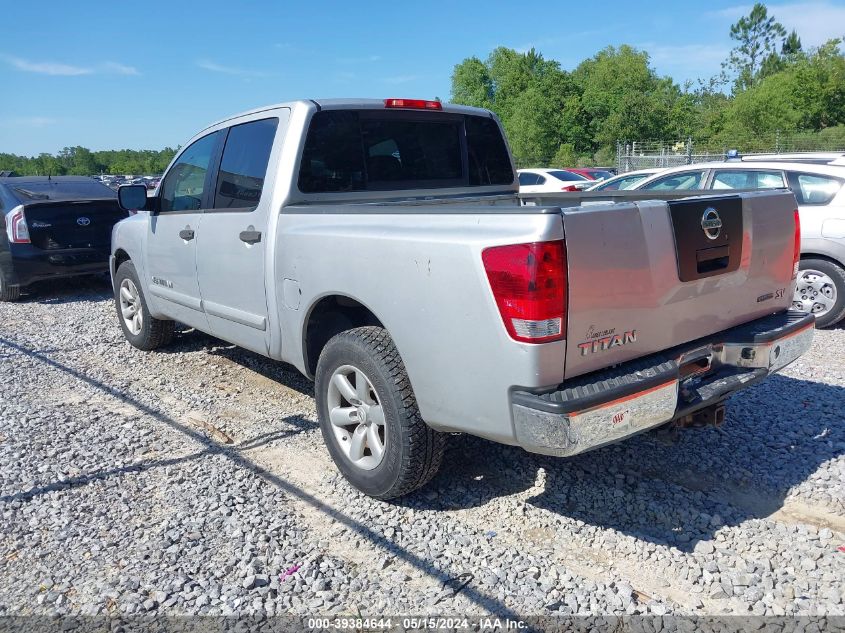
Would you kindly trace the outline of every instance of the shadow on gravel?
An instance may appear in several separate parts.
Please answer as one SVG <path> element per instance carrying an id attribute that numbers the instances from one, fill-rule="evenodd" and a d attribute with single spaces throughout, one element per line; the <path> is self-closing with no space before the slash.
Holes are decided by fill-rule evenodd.
<path id="1" fill-rule="evenodd" d="M 210 335 L 192 328 L 183 327 L 177 330 L 173 343 L 155 352 L 159 354 L 179 354 L 189 352 L 204 352 L 213 357 L 223 358 L 259 374 L 265 378 L 308 396 L 313 397 L 313 383 L 303 376 L 299 371 L 289 364 L 274 360 L 221 340 Z"/>
<path id="2" fill-rule="evenodd" d="M 232 447 L 218 444 L 198 431 L 191 428 L 128 395 L 115 393 L 109 386 L 77 370 L 38 352 L 4 338 L 0 337 L 0 346 L 21 353 L 54 369 L 63 372 L 101 392 L 107 397 L 115 398 L 157 421 L 170 427 L 203 446 L 204 450 L 187 457 L 177 459 L 199 458 L 206 454 L 222 455 L 239 467 L 251 472 L 268 483 L 277 487 L 285 493 L 302 501 L 325 515 L 327 519 L 343 525 L 395 557 L 400 559 L 444 585 L 453 581 L 448 569 L 439 569 L 434 562 L 417 555 L 342 512 L 328 505 L 289 481 L 267 470 L 240 453 L 240 447 Z M 517 620 L 517 614 L 497 599 L 482 592 L 473 586 L 467 585 L 460 590 L 462 595 L 486 612 Z M 92 478 L 99 477 L 95 473 Z"/>
<path id="3" fill-rule="evenodd" d="M 48 305 L 83 302 L 99 301 L 113 297 L 110 279 L 108 274 L 99 274 L 48 280 L 37 282 L 23 289 L 20 303 L 26 303 L 35 302 Z"/>
<path id="4" fill-rule="evenodd" d="M 442 470 L 432 484 L 438 495 L 424 489 L 402 502 L 417 507 L 441 509 L 483 505 L 493 499 L 528 491 L 528 504 L 589 525 L 612 529 L 655 543 L 690 551 L 699 540 L 711 540 L 718 528 L 768 516 L 781 508 L 789 491 L 807 481 L 825 462 L 845 454 L 845 388 L 777 375 L 761 385 L 733 397 L 728 408 L 728 418 L 723 428 L 681 431 L 676 445 L 666 445 L 653 434 L 645 434 L 621 443 L 567 459 L 535 455 L 468 436 L 454 438 Z M 531 517 L 524 519 L 526 529 L 531 527 Z"/>

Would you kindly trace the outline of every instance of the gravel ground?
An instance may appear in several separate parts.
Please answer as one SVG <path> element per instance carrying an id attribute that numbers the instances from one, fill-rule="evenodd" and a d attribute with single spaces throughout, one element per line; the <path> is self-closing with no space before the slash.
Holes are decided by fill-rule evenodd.
<path id="1" fill-rule="evenodd" d="M 375 501 L 355 492 L 337 475 L 321 442 L 310 383 L 291 369 L 193 331 L 182 332 L 166 351 L 144 354 L 124 343 L 104 279 L 45 284 L 16 304 L 0 304 L 0 615 L 53 614 L 456 614 L 460 613 L 842 615 L 845 569 L 845 426 L 845 328 L 818 332 L 812 351 L 777 377 L 733 398 L 724 428 L 685 432 L 670 446 L 652 433 L 569 460 L 550 459 L 463 435 L 452 437 L 443 470 L 430 486 L 394 504 Z"/>

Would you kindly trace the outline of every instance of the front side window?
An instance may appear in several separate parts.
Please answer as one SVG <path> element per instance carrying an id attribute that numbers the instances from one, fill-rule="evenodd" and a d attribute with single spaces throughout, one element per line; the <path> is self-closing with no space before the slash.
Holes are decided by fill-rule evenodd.
<path id="1" fill-rule="evenodd" d="M 218 140 L 219 132 L 214 132 L 196 141 L 183 151 L 167 173 L 161 185 L 161 212 L 167 212 L 193 210 L 201 210 L 206 177 Z"/>
<path id="2" fill-rule="evenodd" d="M 216 187 L 213 208 L 218 209 L 253 209 L 258 203 L 261 195 L 278 122 L 278 118 L 270 118 L 234 126 L 229 130 L 222 156 Z"/>
<path id="3" fill-rule="evenodd" d="M 304 147 L 298 182 L 300 191 L 307 193 L 319 193 L 376 190 L 392 190 L 511 184 L 513 180 L 510 159 L 499 128 L 492 119 L 476 116 L 397 111 L 352 111 L 330 110 L 316 113 L 312 118 Z"/>
<path id="4" fill-rule="evenodd" d="M 728 189 L 756 189 L 781 188 L 785 186 L 781 172 L 777 171 L 747 170 L 717 170 L 713 179 L 712 188 L 721 190 Z"/>
<path id="5" fill-rule="evenodd" d="M 704 184 L 705 171 L 690 171 L 692 172 L 675 173 L 656 180 L 644 186 L 643 190 L 687 190 L 702 189 Z"/>
<path id="6" fill-rule="evenodd" d="M 788 176 L 790 188 L 795 195 L 799 205 L 824 205 L 830 203 L 842 187 L 845 180 L 831 176 L 813 174 L 790 172 Z"/>

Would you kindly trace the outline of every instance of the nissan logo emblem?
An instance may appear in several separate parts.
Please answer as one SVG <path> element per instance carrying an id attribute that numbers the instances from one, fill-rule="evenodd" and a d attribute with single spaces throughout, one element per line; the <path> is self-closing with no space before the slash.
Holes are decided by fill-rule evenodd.
<path id="1" fill-rule="evenodd" d="M 78 225 L 82 226 L 86 226 L 90 225 L 91 221 L 88 217 L 82 216 L 83 217 L 78 217 L 76 221 Z"/>
<path id="2" fill-rule="evenodd" d="M 711 240 L 715 240 L 719 237 L 723 224 L 718 212 L 713 207 L 708 207 L 704 212 L 701 221 L 701 226 L 707 238 Z"/>

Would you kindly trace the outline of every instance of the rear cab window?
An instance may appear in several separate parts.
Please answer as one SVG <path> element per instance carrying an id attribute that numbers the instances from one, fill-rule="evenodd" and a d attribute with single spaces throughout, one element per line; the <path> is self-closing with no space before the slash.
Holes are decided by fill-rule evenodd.
<path id="1" fill-rule="evenodd" d="M 795 195 L 799 205 L 825 205 L 831 202 L 843 186 L 845 179 L 826 175 L 795 172 L 788 172 L 787 176 L 790 188 Z"/>
<path id="2" fill-rule="evenodd" d="M 424 113 L 409 111 L 349 110 L 323 110 L 313 115 L 306 138 L 298 179 L 299 190 L 305 193 L 318 193 L 420 189 L 500 185 L 511 185 L 514 179 L 507 147 L 497 124 L 490 117 L 448 113 Z"/>

